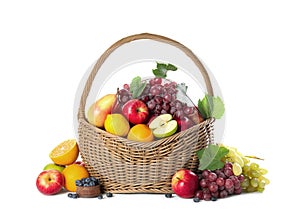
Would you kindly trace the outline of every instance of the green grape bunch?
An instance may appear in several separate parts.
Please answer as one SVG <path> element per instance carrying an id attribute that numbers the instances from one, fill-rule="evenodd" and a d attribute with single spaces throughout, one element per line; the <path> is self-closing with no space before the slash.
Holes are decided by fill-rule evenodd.
<path id="1" fill-rule="evenodd" d="M 265 168 L 261 168 L 258 163 L 252 162 L 251 162 L 250 158 L 258 159 L 262 160 L 260 158 L 253 156 L 245 156 L 235 148 L 233 147 L 226 146 L 222 145 L 224 147 L 228 149 L 229 151 L 225 156 L 223 159 L 223 162 L 231 162 L 232 164 L 232 168 L 234 175 L 238 176 L 239 175 L 244 175 L 244 180 L 241 184 L 243 191 L 248 192 L 263 192 L 265 188 L 265 186 L 269 184 L 270 183 L 269 179 L 264 176 L 269 172 Z"/>

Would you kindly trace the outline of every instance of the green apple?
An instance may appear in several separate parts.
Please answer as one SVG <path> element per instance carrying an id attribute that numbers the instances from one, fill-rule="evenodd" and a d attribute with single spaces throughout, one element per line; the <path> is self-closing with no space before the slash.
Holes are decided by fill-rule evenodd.
<path id="1" fill-rule="evenodd" d="M 167 137 L 172 135 L 177 132 L 178 125 L 177 121 L 173 119 L 172 115 L 168 114 L 164 114 L 160 115 L 154 119 L 153 120 L 149 125 L 149 127 L 152 131 L 154 136 L 158 138 L 162 138 Z"/>
<path id="2" fill-rule="evenodd" d="M 61 165 L 58 165 L 54 163 L 50 163 L 46 165 L 43 169 L 44 170 L 51 170 L 52 169 L 57 170 L 61 172 L 64 170 L 65 166 Z"/>

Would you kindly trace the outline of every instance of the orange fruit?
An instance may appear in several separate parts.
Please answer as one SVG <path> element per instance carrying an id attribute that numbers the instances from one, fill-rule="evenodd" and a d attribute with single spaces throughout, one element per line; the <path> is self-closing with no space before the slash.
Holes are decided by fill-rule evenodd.
<path id="1" fill-rule="evenodd" d="M 50 158 L 55 164 L 60 165 L 68 165 L 74 163 L 78 157 L 79 153 L 79 151 L 77 143 L 75 139 L 68 139 L 70 140 L 63 141 L 52 150 L 49 155 Z"/>
<path id="2" fill-rule="evenodd" d="M 104 125 L 105 130 L 110 133 L 116 135 L 124 137 L 126 137 L 128 132 L 130 128 L 129 122 L 127 120 L 122 114 L 117 114 L 117 113 L 115 114 L 108 114 L 105 120 Z"/>
<path id="3" fill-rule="evenodd" d="M 135 141 L 144 142 L 150 142 L 154 140 L 154 137 L 152 132 L 150 128 L 145 124 L 138 124 L 136 125 L 135 125 L 130 129 L 128 134 L 127 139 Z"/>
<path id="4" fill-rule="evenodd" d="M 63 170 L 62 174 L 64 175 L 65 181 L 65 186 L 64 184 L 65 189 L 71 192 L 76 192 L 76 186 L 75 181 L 84 178 L 89 177 L 89 174 L 86 168 L 83 166 L 77 164 L 73 164 L 68 166 Z"/>

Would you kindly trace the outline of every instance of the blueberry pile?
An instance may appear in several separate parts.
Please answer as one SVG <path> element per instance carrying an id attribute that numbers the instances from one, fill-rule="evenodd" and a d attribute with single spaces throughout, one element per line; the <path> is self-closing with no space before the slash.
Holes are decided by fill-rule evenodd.
<path id="1" fill-rule="evenodd" d="M 83 178 L 80 180 L 76 180 L 75 182 L 76 186 L 85 187 L 89 187 L 99 185 L 99 183 L 98 179 L 97 179 L 94 177 L 86 177 L 88 178 Z"/>

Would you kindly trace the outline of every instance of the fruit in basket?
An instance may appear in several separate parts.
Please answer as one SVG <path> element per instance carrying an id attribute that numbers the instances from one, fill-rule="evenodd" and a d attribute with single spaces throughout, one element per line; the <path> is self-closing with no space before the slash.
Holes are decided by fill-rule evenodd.
<path id="1" fill-rule="evenodd" d="M 40 173 L 37 178 L 36 182 L 36 186 L 37 188 L 42 194 L 47 195 L 52 195 L 56 194 L 61 191 L 64 185 L 64 177 L 62 173 L 60 171 L 51 169 L 53 170 L 45 170 Z"/>
<path id="2" fill-rule="evenodd" d="M 76 141 L 76 139 L 70 139 L 62 142 L 58 145 L 50 152 L 49 156 L 50 158 L 55 164 L 60 165 L 67 165 L 71 164 L 75 162 L 79 155 L 79 150 L 78 145 Z"/>
<path id="3" fill-rule="evenodd" d="M 128 134 L 127 139 L 134 141 L 143 142 L 150 142 L 154 140 L 154 137 L 152 132 L 150 128 L 145 124 L 136 124 L 138 125 L 134 125 L 130 130 Z"/>
<path id="4" fill-rule="evenodd" d="M 177 121 L 173 119 L 172 115 L 168 114 L 162 114 L 152 120 L 153 121 L 149 124 L 149 128 L 153 131 L 154 136 L 158 138 L 162 138 L 170 136 L 174 134 L 177 130 L 178 126 Z"/>
<path id="5" fill-rule="evenodd" d="M 193 121 L 187 117 L 186 116 L 182 118 L 176 118 L 175 120 L 177 121 L 178 125 L 178 129 L 179 131 L 183 131 L 190 128 L 191 127 L 195 125 Z"/>
<path id="6" fill-rule="evenodd" d="M 199 124 L 204 121 L 204 119 L 199 112 L 196 106 L 192 107 L 189 107 L 190 110 L 188 111 L 187 116 L 190 120 L 192 120 L 194 124 Z"/>
<path id="7" fill-rule="evenodd" d="M 61 165 L 58 165 L 54 163 L 50 163 L 46 165 L 45 166 L 43 169 L 44 170 L 51 170 L 52 169 L 57 170 L 61 172 L 64 170 L 65 166 Z"/>
<path id="8" fill-rule="evenodd" d="M 129 122 L 127 120 L 122 114 L 117 114 L 108 114 L 105 120 L 104 125 L 105 130 L 110 133 L 118 136 L 125 137 L 126 137 L 130 128 Z"/>
<path id="9" fill-rule="evenodd" d="M 112 112 L 112 108 L 113 108 L 116 102 L 117 98 L 116 94 L 107 94 L 99 99 L 90 106 L 87 113 L 87 118 L 88 122 L 100 128 L 103 128 L 104 126 L 104 122 L 108 114 L 109 114 Z"/>
<path id="10" fill-rule="evenodd" d="M 147 121 L 149 114 L 149 113 L 148 109 L 146 105 L 143 101 L 136 99 L 132 99 L 128 101 L 123 105 L 122 110 L 123 115 L 128 119 L 130 123 L 135 124 L 139 124 L 144 123 Z"/>
<path id="11" fill-rule="evenodd" d="M 135 101 L 137 100 L 141 101 L 145 104 L 148 109 L 149 114 L 147 118 L 149 124 L 152 117 L 158 116 L 164 114 L 169 114 L 173 116 L 173 119 L 180 120 L 184 123 L 182 129 L 184 130 L 196 124 L 198 124 L 204 120 L 201 115 L 197 108 L 193 103 L 186 93 L 187 88 L 185 84 L 178 84 L 174 81 L 159 77 L 149 78 L 142 79 L 141 77 L 137 76 L 132 81 L 130 85 L 124 83 L 123 89 L 118 90 L 117 96 L 118 100 L 116 104 L 118 104 L 114 110 L 114 111 L 119 112 L 121 106 L 123 106 L 122 112 L 126 117 L 128 112 L 123 110 L 128 110 L 127 103 L 131 104 L 131 101 Z M 186 123 L 185 123 L 187 119 L 191 121 Z M 134 124 L 130 119 L 129 121 Z"/>
<path id="12" fill-rule="evenodd" d="M 87 169 L 84 166 L 76 164 L 72 164 L 72 165 L 67 166 L 63 171 L 62 173 L 65 179 L 65 183 L 64 185 L 65 189 L 71 192 L 75 192 L 76 190 L 76 183 L 75 185 L 76 180 L 89 177 L 89 173 Z"/>
<path id="13" fill-rule="evenodd" d="M 198 177 L 195 173 L 190 170 L 186 169 L 183 169 L 179 170 L 173 175 L 171 185 L 172 183 L 172 189 L 179 197 L 186 198 L 190 198 L 194 197 L 195 193 L 198 188 Z"/>

